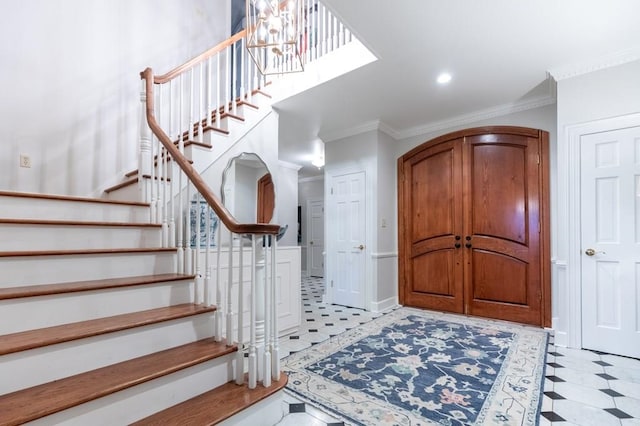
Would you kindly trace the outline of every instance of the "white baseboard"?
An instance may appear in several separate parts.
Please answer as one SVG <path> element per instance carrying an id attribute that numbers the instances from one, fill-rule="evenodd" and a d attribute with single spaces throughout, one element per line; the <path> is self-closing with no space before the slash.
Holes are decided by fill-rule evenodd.
<path id="1" fill-rule="evenodd" d="M 399 306 L 398 301 L 396 296 L 393 296 L 382 301 L 376 302 L 371 302 L 371 312 L 383 312 L 395 308 Z"/>

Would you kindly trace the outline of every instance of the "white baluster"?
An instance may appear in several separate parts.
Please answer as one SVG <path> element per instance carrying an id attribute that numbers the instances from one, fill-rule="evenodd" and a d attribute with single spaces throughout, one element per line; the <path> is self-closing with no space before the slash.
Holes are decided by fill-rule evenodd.
<path id="1" fill-rule="evenodd" d="M 186 239 L 184 229 L 184 222 L 189 210 L 187 207 L 185 215 L 185 208 L 183 196 L 183 179 L 185 176 L 182 169 L 178 168 L 178 226 L 177 249 L 177 269 L 178 273 L 185 273 L 185 257 L 184 246 L 186 246 Z M 181 154 L 184 154 L 184 146 L 182 121 L 183 113 L 183 75 L 180 75 L 179 86 L 178 125 L 177 123 L 178 141 L 178 148 Z"/>
<path id="2" fill-rule="evenodd" d="M 231 98 L 230 90 L 231 82 L 231 77 L 229 69 L 230 47 L 228 46 L 224 49 L 225 55 L 225 61 L 226 67 L 225 65 L 224 71 L 226 78 L 225 89 L 224 110 L 225 113 L 229 113 L 229 109 L 230 105 L 229 102 Z"/>
<path id="3" fill-rule="evenodd" d="M 228 265 L 228 273 L 226 295 L 227 308 L 226 317 L 226 342 L 228 346 L 232 345 L 234 341 L 233 336 L 233 303 L 232 299 L 233 277 L 233 247 L 234 249 L 233 233 L 229 230 L 229 242 Z"/>
<path id="4" fill-rule="evenodd" d="M 193 274 L 192 254 L 191 241 L 191 209 L 190 182 L 187 178 L 186 187 L 186 197 L 187 207 L 186 212 L 184 246 L 185 247 L 184 252 L 185 257 L 184 261 L 185 271 L 186 274 Z"/>
<path id="5" fill-rule="evenodd" d="M 220 104 L 221 96 L 220 86 L 221 82 L 221 68 L 220 61 L 221 55 L 219 52 L 216 56 L 217 61 L 216 76 L 216 107 L 215 105 L 216 117 L 215 119 L 216 123 L 216 127 L 221 128 L 220 122 L 221 118 L 220 114 L 220 110 L 221 102 Z"/>
<path id="6" fill-rule="evenodd" d="M 244 252 L 243 247 L 243 240 L 240 238 L 239 247 L 239 259 L 238 263 L 239 267 L 238 280 L 238 318 L 237 322 L 238 336 L 238 350 L 236 354 L 236 384 L 241 385 L 244 383 L 244 318 L 243 319 L 244 311 L 244 293 L 243 270 L 243 256 Z"/>
<path id="7" fill-rule="evenodd" d="M 222 340 L 223 318 L 224 318 L 223 311 L 223 301 L 221 279 L 221 266 L 220 262 L 221 254 L 221 243 L 222 223 L 219 223 L 217 231 L 218 232 L 216 254 L 216 302 L 217 308 L 215 312 L 215 339 L 218 343 Z"/>
<path id="8" fill-rule="evenodd" d="M 210 231 L 211 229 L 211 208 L 207 203 L 205 211 L 206 212 L 205 227 L 205 233 L 206 237 L 205 241 L 205 268 L 204 291 L 204 305 L 208 307 L 212 305 L 210 300 L 211 296 L 210 292 L 211 288 L 210 258 L 211 252 L 211 245 L 210 243 L 213 236 Z"/>
<path id="9" fill-rule="evenodd" d="M 189 108 L 188 131 L 188 137 L 191 141 L 195 140 L 194 133 L 194 75 L 194 71 L 192 68 L 189 72 L 190 79 L 189 82 L 189 93 L 188 98 Z"/>
<path id="10" fill-rule="evenodd" d="M 207 97 L 206 120 L 206 125 L 209 129 L 212 125 L 212 114 L 213 110 L 212 99 L 212 84 L 211 79 L 213 70 L 212 69 L 212 59 L 210 56 L 207 60 Z"/>
<path id="11" fill-rule="evenodd" d="M 256 235 L 251 235 L 251 277 L 250 310 L 250 338 L 248 364 L 248 387 L 253 390 L 257 384 L 257 365 L 256 342 L 256 271 Z"/>
<path id="12" fill-rule="evenodd" d="M 173 166 L 174 163 L 169 164 L 169 158 L 167 155 L 168 170 L 170 171 L 167 176 L 171 175 L 168 183 L 169 187 L 169 192 L 168 203 L 169 207 L 168 242 L 168 247 L 176 247 L 175 206 L 174 190 L 176 177 L 175 174 L 175 168 Z M 169 134 L 171 138 L 173 138 L 174 132 L 174 112 L 173 89 L 173 84 L 174 80 L 171 80 L 169 84 Z"/>
<path id="13" fill-rule="evenodd" d="M 232 94 L 231 95 L 231 103 L 232 113 L 237 116 L 237 101 L 236 103 L 237 95 L 237 80 L 238 76 L 237 67 L 237 58 L 236 43 L 234 43 L 231 48 L 232 56 L 232 63 L 231 76 L 232 80 L 231 87 Z"/>
<path id="14" fill-rule="evenodd" d="M 194 297 L 194 303 L 200 303 L 203 299 L 201 290 L 203 287 L 203 282 L 201 270 L 201 256 L 202 250 L 201 239 L 202 231 L 201 208 L 201 203 L 202 199 L 201 194 L 197 193 L 195 214 L 196 222 L 195 249 L 193 259 L 196 277 Z"/>

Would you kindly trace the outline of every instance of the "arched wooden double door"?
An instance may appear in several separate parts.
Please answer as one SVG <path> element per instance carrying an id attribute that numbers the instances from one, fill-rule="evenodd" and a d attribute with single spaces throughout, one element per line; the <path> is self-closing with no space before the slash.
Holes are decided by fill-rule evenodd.
<path id="1" fill-rule="evenodd" d="M 399 301 L 404 305 L 507 320 L 543 326 L 550 326 L 549 228 L 548 219 L 548 133 L 534 129 L 501 126 L 470 129 L 445 135 L 425 143 L 402 156 L 398 162 L 399 204 Z"/>

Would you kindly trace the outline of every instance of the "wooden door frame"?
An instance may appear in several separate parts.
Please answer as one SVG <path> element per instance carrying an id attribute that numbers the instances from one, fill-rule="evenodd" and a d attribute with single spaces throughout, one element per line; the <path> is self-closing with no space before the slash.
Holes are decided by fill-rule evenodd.
<path id="1" fill-rule="evenodd" d="M 566 261 L 556 261 L 557 274 L 564 272 L 567 285 L 566 305 L 558 308 L 560 312 L 566 312 L 567 322 L 566 336 L 562 336 L 566 342 L 559 342 L 571 347 L 582 348 L 582 276 L 581 265 L 582 261 L 580 192 L 581 188 L 580 174 L 581 164 L 581 138 L 586 135 L 630 127 L 636 127 L 640 122 L 640 113 L 636 113 L 617 117 L 595 120 L 585 123 L 567 126 L 565 132 L 565 139 L 568 143 L 564 144 L 564 148 L 561 152 L 564 156 L 566 167 L 558 167 L 559 173 L 558 182 L 567 182 L 565 189 L 568 201 L 565 213 L 560 219 L 560 229 L 566 229 L 565 235 L 567 242 Z"/>
<path id="2" fill-rule="evenodd" d="M 405 196 L 404 185 L 405 174 L 404 163 L 407 159 L 424 149 L 426 144 L 436 144 L 455 139 L 491 133 L 518 135 L 532 137 L 538 137 L 540 141 L 540 170 L 539 177 L 540 193 L 539 208 L 541 239 L 540 237 L 541 285 L 542 298 L 541 303 L 541 317 L 540 322 L 543 327 L 551 327 L 551 268 L 550 245 L 550 183 L 549 133 L 538 129 L 514 126 L 483 126 L 455 131 L 427 141 L 417 146 L 397 159 L 398 209 L 398 294 L 400 304 L 405 304 L 406 298 L 406 286 L 408 255 L 406 228 L 407 220 L 403 202 Z"/>

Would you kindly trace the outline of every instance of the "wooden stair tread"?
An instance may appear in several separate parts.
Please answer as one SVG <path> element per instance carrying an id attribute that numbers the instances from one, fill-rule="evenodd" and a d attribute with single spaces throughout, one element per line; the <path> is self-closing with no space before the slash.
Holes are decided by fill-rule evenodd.
<path id="1" fill-rule="evenodd" d="M 119 363 L 0 396 L 0 425 L 6 426 L 22 424 L 96 399 L 213 359 L 237 351 L 237 346 L 226 346 L 225 342 L 216 342 L 213 338 L 209 338 Z"/>
<path id="2" fill-rule="evenodd" d="M 0 300 L 18 298 L 42 296 L 47 295 L 87 291 L 151 284 L 161 282 L 194 279 L 195 275 L 188 275 L 182 274 L 168 273 L 166 274 L 160 274 L 139 276 L 123 277 L 96 280 L 80 281 L 25 286 L 5 288 L 0 288 Z"/>
<path id="3" fill-rule="evenodd" d="M 87 255 L 103 254 L 146 253 L 171 252 L 176 252 L 176 247 L 170 247 L 168 248 L 109 248 L 87 249 L 57 250 L 41 250 L 19 251 L 8 251 L 0 252 L 0 258 L 5 257 L 23 257 L 46 256 L 64 256 Z"/>
<path id="4" fill-rule="evenodd" d="M 179 425 L 184 426 L 206 426 L 216 424 L 238 413 L 249 406 L 258 402 L 276 393 L 286 386 L 288 378 L 283 372 L 278 381 L 274 381 L 270 387 L 266 388 L 259 383 L 255 389 L 248 389 L 247 385 L 238 385 L 233 382 L 227 383 L 219 387 L 161 411 L 131 424 L 131 426 Z"/>
<path id="5" fill-rule="evenodd" d="M 190 304 L 181 304 L 173 306 L 165 307 L 96 319 L 26 331 L 0 336 L 0 355 L 12 353 L 61 343 L 104 334 L 191 316 L 216 311 L 216 307 Z"/>
<path id="6" fill-rule="evenodd" d="M 162 224 L 153 223 L 119 222 L 97 221 L 60 220 L 29 219 L 0 218 L 0 224 L 34 225 L 56 225 L 79 226 L 101 226 L 124 227 L 138 227 L 161 228 Z"/>
<path id="7" fill-rule="evenodd" d="M 127 201 L 107 200 L 107 199 L 72 196 L 48 194 L 33 193 L 25 192 L 0 191 L 0 196 L 7 196 L 27 198 L 46 199 L 78 202 L 97 203 L 117 205 L 125 205 L 134 206 L 149 207 L 149 203 Z"/>

